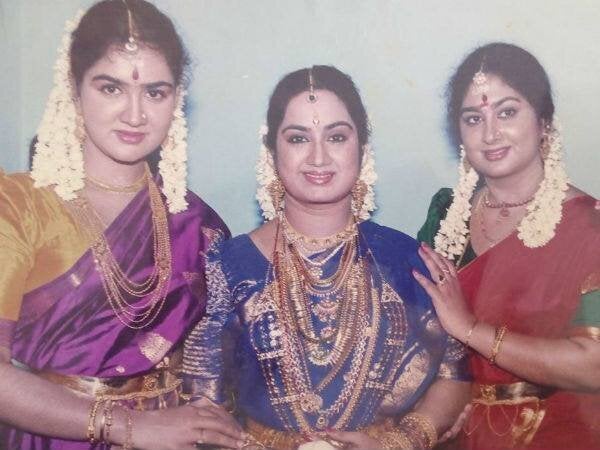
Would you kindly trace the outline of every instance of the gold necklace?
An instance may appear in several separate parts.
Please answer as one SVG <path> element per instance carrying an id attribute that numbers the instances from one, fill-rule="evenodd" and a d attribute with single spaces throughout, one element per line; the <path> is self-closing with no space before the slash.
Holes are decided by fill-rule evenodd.
<path id="1" fill-rule="evenodd" d="M 162 309 L 167 295 L 172 272 L 171 248 L 166 209 L 159 190 L 146 167 L 144 178 L 148 185 L 154 238 L 153 247 L 154 265 L 150 274 L 147 279 L 140 283 L 129 279 L 116 260 L 105 237 L 100 217 L 85 197 L 78 197 L 70 202 L 70 209 L 91 243 L 90 245 L 98 271 L 108 300 L 117 318 L 127 327 L 133 329 L 141 329 L 152 323 Z M 126 301 L 125 294 L 135 298 L 150 297 L 144 304 L 140 305 Z"/>
<path id="2" fill-rule="evenodd" d="M 482 235 L 487 242 L 489 248 L 493 247 L 499 243 L 500 241 L 504 239 L 511 234 L 517 225 L 511 227 L 510 233 L 505 236 L 497 238 L 490 236 L 484 222 L 484 211 L 481 205 L 485 202 L 485 198 L 482 196 L 476 207 L 477 211 L 476 212 L 479 216 L 479 224 L 481 231 Z M 500 221 L 495 222 L 500 224 Z"/>
<path id="3" fill-rule="evenodd" d="M 137 180 L 133 183 L 129 185 L 119 186 L 106 183 L 94 177 L 86 173 L 85 180 L 99 189 L 113 193 L 135 193 L 142 189 L 143 186 L 147 183 L 147 179 L 146 170 L 145 170 L 143 175 Z"/>
<path id="4" fill-rule="evenodd" d="M 283 399 L 272 378 L 275 374 L 270 363 L 263 367 L 263 373 L 271 381 L 267 383 L 272 404 L 289 403 L 296 422 L 304 432 L 313 430 L 304 414 L 318 413 L 317 428 L 322 430 L 327 427 L 333 415 L 343 412 L 335 424 L 335 428 L 342 429 L 346 426 L 363 392 L 369 367 L 371 366 L 380 319 L 378 295 L 374 295 L 367 279 L 366 263 L 360 256 L 354 265 L 355 269 L 347 279 L 353 279 L 355 295 L 351 305 L 346 308 L 347 312 L 339 325 L 342 329 L 334 344 L 334 349 L 338 350 L 339 355 L 327 375 L 313 388 L 304 355 L 302 338 L 305 333 L 300 332 L 310 319 L 300 271 L 294 271 L 289 243 L 280 250 L 276 250 L 273 257 L 274 271 L 274 312 L 286 338 L 282 340 L 284 347 L 279 367 L 286 395 Z M 340 393 L 335 401 L 325 409 L 320 392 L 333 380 L 348 359 L 351 354 L 349 373 L 344 379 Z M 369 324 L 368 305 L 372 305 L 371 320 Z M 309 352 L 314 343 L 307 342 Z"/>
<path id="5" fill-rule="evenodd" d="M 344 229 L 329 236 L 320 238 L 307 236 L 295 230 L 288 220 L 284 213 L 282 222 L 284 235 L 287 241 L 293 244 L 303 246 L 305 249 L 314 251 L 315 249 L 318 251 L 329 248 L 353 238 L 357 233 L 357 226 L 352 216 Z"/>

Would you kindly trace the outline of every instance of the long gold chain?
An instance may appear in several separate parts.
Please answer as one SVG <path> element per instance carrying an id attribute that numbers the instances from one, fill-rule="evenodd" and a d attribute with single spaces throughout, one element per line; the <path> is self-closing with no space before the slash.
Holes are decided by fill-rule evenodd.
<path id="1" fill-rule="evenodd" d="M 167 295 L 172 272 L 171 248 L 166 209 L 159 190 L 146 168 L 145 177 L 148 187 L 152 217 L 152 223 L 154 240 L 153 247 L 154 265 L 150 274 L 143 282 L 137 282 L 129 278 L 117 262 L 105 237 L 101 219 L 93 207 L 85 197 L 80 196 L 70 202 L 70 209 L 89 239 L 92 252 L 108 300 L 117 318 L 127 327 L 133 329 L 141 329 L 152 323 L 162 309 Z M 150 297 L 147 301 L 139 305 L 129 301 L 125 297 L 125 293 L 134 298 Z"/>
<path id="2" fill-rule="evenodd" d="M 303 431 L 312 431 L 311 427 L 306 418 L 305 413 L 318 413 L 317 428 L 324 429 L 329 423 L 330 418 L 344 409 L 342 414 L 335 424 L 335 428 L 342 429 L 346 426 L 361 396 L 366 383 L 366 375 L 371 364 L 378 332 L 380 317 L 380 310 L 377 292 L 370 288 L 365 260 L 361 257 L 356 260 L 356 250 L 347 250 L 353 256 L 340 265 L 348 264 L 349 269 L 339 271 L 344 285 L 344 302 L 338 324 L 338 331 L 333 346 L 335 357 L 331 359 L 333 366 L 316 387 L 312 387 L 305 354 L 303 342 L 311 354 L 319 339 L 306 339 L 307 336 L 315 338 L 305 285 L 310 282 L 302 268 L 302 259 L 291 251 L 292 247 L 283 235 L 283 250 L 276 249 L 273 259 L 274 270 L 275 314 L 283 329 L 283 355 L 279 364 L 281 378 L 294 418 Z M 319 394 L 335 377 L 351 355 L 349 373 L 336 400 L 328 408 L 324 408 L 323 400 Z M 280 402 L 272 378 L 268 384 L 271 400 L 274 405 Z M 271 364 L 265 364 L 265 374 L 273 375 Z M 346 246 L 357 249 L 357 239 L 352 239 Z M 372 305 L 371 320 L 369 324 L 368 305 Z"/>

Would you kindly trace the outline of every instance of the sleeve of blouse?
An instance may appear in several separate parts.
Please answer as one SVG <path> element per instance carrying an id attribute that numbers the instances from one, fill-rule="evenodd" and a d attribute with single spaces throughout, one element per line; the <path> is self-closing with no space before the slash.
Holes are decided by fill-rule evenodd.
<path id="1" fill-rule="evenodd" d="M 441 338 L 441 346 L 445 342 L 446 346 L 444 350 L 443 356 L 437 372 L 437 377 L 445 379 L 461 381 L 471 381 L 471 378 L 468 366 L 468 355 L 467 350 L 463 344 L 459 341 L 446 334 L 439 322 L 429 296 L 421 286 L 414 282 L 415 296 L 421 299 L 419 303 L 427 305 L 428 313 L 422 317 L 426 318 L 425 329 L 428 329 L 427 323 L 433 323 L 437 324 L 433 328 L 439 328 L 446 338 Z M 430 276 L 428 271 L 424 263 L 416 253 L 411 261 L 411 266 L 415 268 L 426 276 Z"/>
<path id="2" fill-rule="evenodd" d="M 467 350 L 461 342 L 448 335 L 447 346 L 437 374 L 438 378 L 462 381 L 471 381 L 471 377 L 469 373 L 468 365 Z"/>
<path id="3" fill-rule="evenodd" d="M 182 372 L 184 396 L 192 400 L 202 397 L 207 397 L 218 403 L 223 403 L 225 399 L 223 384 L 224 356 L 224 340 L 225 326 L 233 310 L 231 295 L 220 257 L 220 244 L 215 244 L 215 248 L 207 254 L 206 272 L 208 295 L 206 314 L 193 329 L 185 341 Z"/>
<path id="4" fill-rule="evenodd" d="M 441 220 L 445 218 L 448 209 L 452 201 L 452 189 L 448 188 L 442 188 L 433 196 L 428 210 L 426 219 L 417 235 L 417 240 L 421 242 L 425 242 L 432 247 L 434 246 L 434 239 L 439 229 Z"/>
<path id="5" fill-rule="evenodd" d="M 19 314 L 27 278 L 33 266 L 34 256 L 34 251 L 32 243 L 31 216 L 30 212 L 31 204 L 26 189 L 11 177 L 4 175 L 0 170 L 0 312 L 0 345 L 9 349 L 12 338 L 12 333 Z"/>
<path id="6" fill-rule="evenodd" d="M 579 306 L 571 325 L 570 336 L 584 336 L 589 337 L 600 342 L 600 269 L 587 277 L 581 288 L 581 294 Z"/>

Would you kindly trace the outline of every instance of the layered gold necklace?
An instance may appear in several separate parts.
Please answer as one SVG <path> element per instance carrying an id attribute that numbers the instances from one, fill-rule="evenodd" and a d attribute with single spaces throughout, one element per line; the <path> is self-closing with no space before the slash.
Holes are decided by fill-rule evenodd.
<path id="1" fill-rule="evenodd" d="M 276 243 L 273 258 L 273 288 L 271 292 L 276 326 L 272 325 L 280 339 L 281 351 L 272 352 L 259 357 L 273 406 L 283 423 L 290 428 L 294 428 L 286 414 L 281 408 L 281 403 L 288 403 L 297 424 L 305 433 L 314 431 L 306 415 L 316 415 L 316 428 L 321 431 L 330 426 L 343 430 L 350 420 L 364 390 L 373 357 L 381 315 L 378 295 L 371 283 L 366 261 L 359 253 L 357 224 L 353 224 L 324 243 L 302 238 L 283 218 L 279 224 L 284 229 L 280 232 L 278 225 L 277 240 L 281 239 L 281 246 Z M 333 246 L 334 255 L 341 252 L 339 265 L 332 275 L 322 279 L 313 272 L 309 260 L 296 243 L 300 241 Z M 336 378 L 343 366 L 349 371 L 344 375 L 342 386 L 336 399 L 326 407 L 321 393 Z M 308 366 L 309 361 L 313 364 L 328 368 L 326 375 L 313 387 Z M 319 333 L 314 325 L 313 314 L 327 324 Z M 310 295 L 322 299 L 315 305 L 311 304 Z M 277 355 L 281 355 L 275 367 L 270 360 Z M 284 396 L 275 380 L 280 380 L 285 392 Z M 332 259 L 333 255 L 329 253 L 325 258 Z"/>
<path id="2" fill-rule="evenodd" d="M 172 272 L 171 247 L 166 209 L 159 190 L 146 167 L 143 181 L 147 184 L 149 194 L 154 242 L 153 247 L 154 264 L 151 272 L 145 280 L 138 282 L 130 279 L 117 262 L 105 237 L 102 221 L 97 212 L 86 198 L 82 195 L 69 202 L 69 209 L 81 226 L 89 241 L 94 258 L 94 262 L 98 270 L 108 300 L 117 318 L 127 327 L 133 329 L 141 329 L 152 323 L 162 309 L 167 295 Z M 139 305 L 137 300 L 144 297 L 149 298 Z M 135 298 L 133 302 L 128 301 L 127 296 Z"/>

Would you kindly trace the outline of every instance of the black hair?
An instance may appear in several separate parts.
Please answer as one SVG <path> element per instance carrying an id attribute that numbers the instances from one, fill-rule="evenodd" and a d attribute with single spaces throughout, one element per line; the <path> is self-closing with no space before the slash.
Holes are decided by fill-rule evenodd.
<path id="1" fill-rule="evenodd" d="M 447 92 L 447 129 L 451 142 L 456 148 L 461 142 L 459 124 L 462 103 L 474 76 L 479 70 L 500 77 L 505 83 L 525 97 L 534 109 L 539 120 L 544 120 L 548 125 L 552 122 L 554 111 L 551 86 L 546 72 L 539 62 L 532 54 L 520 47 L 508 43 L 494 42 L 477 48 L 468 55 L 460 65 L 448 83 Z"/>
<path id="2" fill-rule="evenodd" d="M 189 58 L 181 40 L 171 20 L 152 4 L 144 0 L 103 0 L 89 8 L 72 34 L 72 42 L 70 50 L 71 70 L 76 86 L 79 86 L 86 71 L 101 58 L 105 55 L 108 49 L 114 45 L 123 45 L 127 42 L 130 35 L 128 15 L 128 9 L 131 13 L 135 39 L 153 49 L 160 52 L 165 58 L 174 78 L 177 83 L 183 83 L 185 71 L 189 63 Z"/>
<path id="3" fill-rule="evenodd" d="M 283 120 L 288 105 L 291 99 L 301 93 L 309 90 L 309 70 L 312 70 L 312 76 L 314 89 L 320 89 L 332 92 L 343 102 L 357 128 L 358 141 L 361 147 L 368 142 L 370 131 L 367 113 L 358 90 L 351 77 L 332 66 L 317 65 L 310 68 L 304 68 L 285 75 L 276 86 L 270 98 L 267 114 L 268 133 L 265 138 L 265 144 L 274 154 L 276 147 L 277 132 Z"/>

